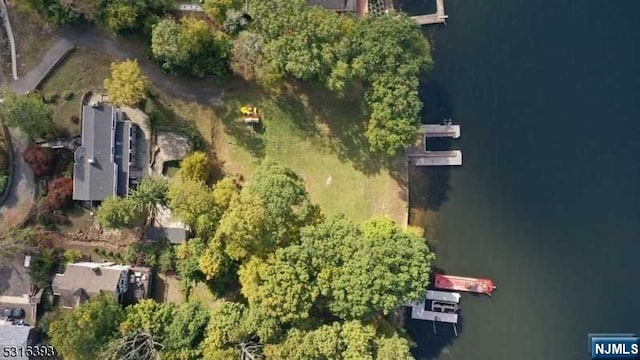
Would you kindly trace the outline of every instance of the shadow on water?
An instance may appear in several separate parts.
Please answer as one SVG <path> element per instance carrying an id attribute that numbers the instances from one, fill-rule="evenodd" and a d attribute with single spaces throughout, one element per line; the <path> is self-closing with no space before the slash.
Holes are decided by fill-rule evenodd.
<path id="1" fill-rule="evenodd" d="M 421 344 L 429 344 L 429 346 L 421 346 L 413 348 L 412 353 L 416 359 L 420 360 L 440 358 L 445 359 L 453 358 L 449 352 L 449 348 L 456 339 L 456 330 L 459 337 L 463 331 L 464 323 L 462 314 L 460 312 L 455 330 L 452 324 L 438 322 L 434 323 L 429 321 L 421 320 L 416 320 L 410 319 L 411 308 L 407 308 L 407 317 L 406 328 L 414 342 Z"/>
<path id="2" fill-rule="evenodd" d="M 448 200 L 448 194 L 451 190 L 450 181 L 450 175 L 451 169 L 448 167 L 423 167 L 409 166 L 409 175 L 411 183 L 410 196 L 410 205 L 412 209 L 421 209 L 433 211 L 438 211 L 443 204 Z"/>
<path id="3" fill-rule="evenodd" d="M 429 78 L 425 78 L 421 80 L 419 96 L 424 105 L 422 111 L 421 115 L 424 123 L 441 123 L 446 119 L 452 118 L 449 96 L 443 84 L 437 80 Z"/>

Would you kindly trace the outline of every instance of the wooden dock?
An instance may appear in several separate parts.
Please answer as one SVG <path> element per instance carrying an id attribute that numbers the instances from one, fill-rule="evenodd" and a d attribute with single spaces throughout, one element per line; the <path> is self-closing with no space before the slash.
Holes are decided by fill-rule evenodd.
<path id="1" fill-rule="evenodd" d="M 429 124 L 420 126 L 420 142 L 415 146 L 407 148 L 406 152 L 409 163 L 415 166 L 458 166 L 462 165 L 462 153 L 460 150 L 442 151 L 431 151 L 427 149 L 427 139 L 440 137 L 456 139 L 460 137 L 460 126 L 448 123 L 444 125 Z"/>
<path id="2" fill-rule="evenodd" d="M 440 24 L 445 24 L 448 17 L 445 13 L 444 4 L 444 0 L 436 0 L 436 12 L 432 14 L 421 15 L 412 17 L 419 25 Z"/>

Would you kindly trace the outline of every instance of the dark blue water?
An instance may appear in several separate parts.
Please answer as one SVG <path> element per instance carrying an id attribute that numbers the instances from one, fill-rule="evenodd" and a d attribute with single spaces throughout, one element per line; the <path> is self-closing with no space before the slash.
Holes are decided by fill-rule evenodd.
<path id="1" fill-rule="evenodd" d="M 425 30 L 433 44 L 436 67 L 421 89 L 425 103 L 424 121 L 436 123 L 449 116 L 463 127 L 459 145 L 465 157 L 462 168 L 413 170 L 411 178 L 412 224 L 425 226 L 438 257 L 437 266 L 448 273 L 494 278 L 499 286 L 494 298 L 463 295 L 460 334 L 454 339 L 448 327 L 440 326 L 434 336 L 431 323 L 409 322 L 410 333 L 419 345 L 415 352 L 417 359 L 492 360 L 587 360 L 587 332 L 640 332 L 640 1 L 626 0 L 606 1 L 444 0 L 450 24 Z M 417 1 L 405 1 L 405 9 L 414 10 L 423 6 Z"/>

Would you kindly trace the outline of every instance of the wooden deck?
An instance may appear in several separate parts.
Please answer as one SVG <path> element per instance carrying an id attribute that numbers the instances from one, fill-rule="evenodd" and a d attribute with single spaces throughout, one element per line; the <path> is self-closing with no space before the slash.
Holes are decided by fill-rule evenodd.
<path id="1" fill-rule="evenodd" d="M 419 25 L 440 24 L 446 23 L 448 17 L 445 13 L 444 4 L 444 0 L 436 0 L 436 12 L 432 14 L 421 15 L 412 17 Z"/>

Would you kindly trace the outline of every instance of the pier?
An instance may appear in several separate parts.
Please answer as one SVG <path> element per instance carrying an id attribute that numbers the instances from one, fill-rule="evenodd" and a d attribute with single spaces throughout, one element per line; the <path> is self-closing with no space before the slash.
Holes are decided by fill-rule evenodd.
<path id="1" fill-rule="evenodd" d="M 421 15 L 412 17 L 419 25 L 440 24 L 445 24 L 448 17 L 445 13 L 444 4 L 444 0 L 436 0 L 436 12 L 432 14 Z"/>
<path id="2" fill-rule="evenodd" d="M 420 130 L 420 141 L 417 145 L 407 149 L 407 154 L 408 162 L 416 166 L 458 166 L 462 165 L 462 153 L 460 150 L 438 151 L 433 151 L 428 149 L 427 139 L 432 138 L 447 138 L 456 139 L 460 137 L 460 126 L 451 124 L 449 121 L 442 125 L 433 124 L 421 125 Z"/>

